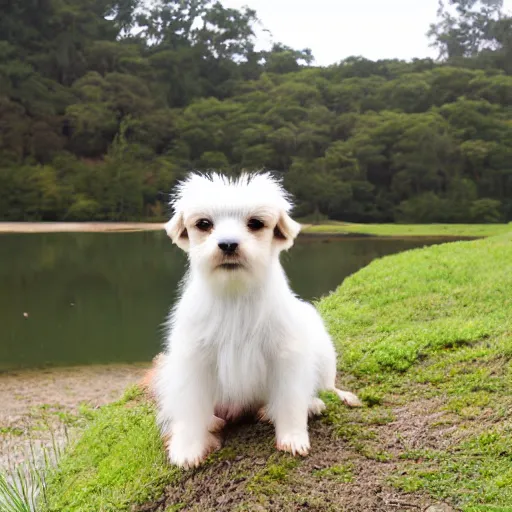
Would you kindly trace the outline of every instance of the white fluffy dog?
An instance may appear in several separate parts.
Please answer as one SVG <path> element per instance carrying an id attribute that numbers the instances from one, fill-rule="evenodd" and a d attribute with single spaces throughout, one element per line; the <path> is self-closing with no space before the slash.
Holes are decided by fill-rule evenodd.
<path id="1" fill-rule="evenodd" d="M 347 405 L 357 406 L 361 404 L 355 394 L 335 389 L 336 357 L 334 347 L 319 315 L 313 306 L 297 298 L 290 289 L 279 259 L 279 252 L 291 248 L 301 226 L 290 218 L 291 203 L 280 184 L 268 174 L 261 173 L 232 179 L 216 174 L 205 176 L 193 174 L 178 186 L 173 204 L 175 214 L 165 227 L 172 241 L 189 254 L 190 267 L 184 281 L 181 297 L 171 314 L 167 347 L 155 366 L 153 388 L 158 407 L 158 419 L 163 436 L 168 440 L 168 455 L 171 462 L 184 468 L 198 466 L 210 452 L 220 447 L 219 432 L 227 420 L 232 420 L 246 412 L 258 412 L 275 425 L 277 449 L 306 456 L 310 448 L 308 432 L 308 415 L 320 414 L 326 406 L 317 396 L 319 390 L 333 390 Z"/>

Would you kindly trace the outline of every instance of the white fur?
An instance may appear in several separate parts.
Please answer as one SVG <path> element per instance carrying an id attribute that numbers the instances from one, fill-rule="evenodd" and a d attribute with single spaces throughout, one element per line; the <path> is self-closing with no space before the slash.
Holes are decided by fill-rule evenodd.
<path id="1" fill-rule="evenodd" d="M 296 454 L 306 455 L 310 447 L 307 423 L 309 414 L 320 414 L 325 406 L 317 397 L 318 390 L 334 390 L 347 405 L 361 405 L 356 395 L 335 389 L 336 355 L 332 342 L 317 311 L 292 293 L 279 260 L 279 252 L 292 246 L 301 227 L 288 216 L 292 205 L 280 184 L 268 174 L 244 175 L 235 181 L 217 174 L 206 176 L 193 174 L 178 187 L 173 205 L 175 214 L 165 227 L 173 242 L 188 252 L 190 267 L 184 280 L 181 297 L 170 316 L 167 348 L 156 370 L 155 389 L 159 413 L 158 418 L 163 435 L 169 439 L 168 454 L 171 462 L 182 467 L 195 467 L 220 444 L 213 431 L 218 431 L 223 419 L 232 419 L 244 411 L 262 409 L 264 416 L 275 424 L 277 448 Z M 225 239 L 239 243 L 236 255 L 227 257 L 217 245 Z M 259 231 L 251 231 L 247 225 L 250 218 L 261 219 L 266 227 Z M 213 228 L 207 233 L 200 231 L 195 224 L 205 218 L 213 222 Z M 240 263 L 235 270 L 220 267 L 224 263 Z"/>

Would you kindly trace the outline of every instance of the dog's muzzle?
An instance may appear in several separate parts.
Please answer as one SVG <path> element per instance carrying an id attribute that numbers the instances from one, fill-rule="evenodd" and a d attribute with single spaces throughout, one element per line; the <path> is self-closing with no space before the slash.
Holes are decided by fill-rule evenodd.
<path id="1" fill-rule="evenodd" d="M 238 259 L 238 251 L 239 243 L 235 240 L 222 240 L 218 242 L 218 247 L 222 252 L 224 257 L 224 261 L 218 267 L 225 270 L 236 270 L 241 268 L 242 266 Z"/>

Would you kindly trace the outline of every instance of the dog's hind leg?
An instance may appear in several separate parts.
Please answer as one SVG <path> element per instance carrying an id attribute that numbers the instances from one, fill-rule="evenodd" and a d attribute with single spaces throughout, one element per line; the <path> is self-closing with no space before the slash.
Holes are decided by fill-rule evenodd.
<path id="1" fill-rule="evenodd" d="M 356 395 L 350 392 L 341 390 L 334 388 L 329 391 L 333 391 L 340 399 L 343 403 L 350 407 L 361 407 L 362 403 Z M 324 401 L 317 397 L 313 398 L 308 407 L 308 416 L 311 418 L 317 416 L 321 416 L 326 409 Z M 257 420 L 263 422 L 272 422 L 268 414 L 266 407 L 262 407 L 257 411 L 256 416 Z"/>
<path id="2" fill-rule="evenodd" d="M 215 434 L 219 433 L 224 429 L 226 425 L 226 421 L 223 419 L 215 415 L 213 415 L 210 421 L 208 428 L 209 432 Z"/>
<path id="3" fill-rule="evenodd" d="M 327 390 L 334 392 L 340 399 L 344 404 L 350 407 L 362 407 L 362 402 L 355 394 L 348 391 L 341 390 L 335 387 L 332 387 Z"/>
<path id="4" fill-rule="evenodd" d="M 215 416 L 227 422 L 233 422 L 237 420 L 243 416 L 246 412 L 246 408 L 240 405 L 226 404 L 219 404 L 215 406 L 214 411 Z"/>
<path id="5" fill-rule="evenodd" d="M 308 414 L 309 418 L 322 415 L 326 408 L 325 404 L 319 397 L 314 397 L 311 401 L 308 407 Z M 261 407 L 256 413 L 256 417 L 258 421 L 271 423 L 272 422 L 266 407 Z"/>
<path id="6" fill-rule="evenodd" d="M 335 360 L 330 364 L 326 365 L 325 372 L 323 376 L 321 389 L 335 393 L 344 404 L 350 407 L 360 407 L 363 405 L 361 401 L 354 393 L 337 388 L 335 383 L 336 377 L 336 365 Z"/>
<path id="7" fill-rule="evenodd" d="M 324 390 L 334 392 L 344 404 L 350 407 L 360 407 L 363 405 L 359 398 L 353 393 L 336 388 L 336 355 L 329 338 L 325 338 L 324 352 L 321 354 L 320 365 L 319 386 L 320 390 Z"/>

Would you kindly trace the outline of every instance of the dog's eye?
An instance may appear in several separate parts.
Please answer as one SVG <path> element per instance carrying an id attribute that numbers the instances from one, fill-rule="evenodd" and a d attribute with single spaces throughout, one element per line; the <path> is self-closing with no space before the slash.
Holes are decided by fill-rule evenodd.
<path id="1" fill-rule="evenodd" d="M 213 227 L 213 223 L 210 220 L 206 219 L 201 219 L 196 222 L 196 227 L 201 231 L 208 231 Z"/>
<path id="2" fill-rule="evenodd" d="M 264 223 L 260 220 L 255 218 L 251 218 L 248 222 L 247 227 L 252 231 L 258 231 L 264 228 Z"/>

